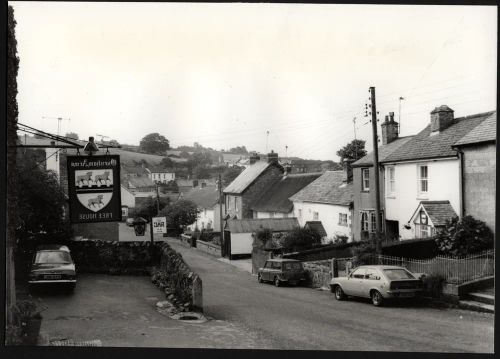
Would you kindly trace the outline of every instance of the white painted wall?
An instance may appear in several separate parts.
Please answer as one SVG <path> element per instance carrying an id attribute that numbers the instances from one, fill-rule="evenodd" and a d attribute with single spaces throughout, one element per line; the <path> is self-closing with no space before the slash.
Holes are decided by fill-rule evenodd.
<path id="1" fill-rule="evenodd" d="M 188 226 L 188 228 L 192 231 L 194 231 L 197 226 L 198 230 L 207 229 L 208 223 L 210 223 L 211 227 L 209 228 L 214 229 L 215 222 L 214 221 L 214 209 L 200 209 L 201 211 L 198 215 L 196 222 Z"/>
<path id="2" fill-rule="evenodd" d="M 231 255 L 242 254 L 252 254 L 252 241 L 253 243 L 252 233 L 231 233 Z"/>
<path id="3" fill-rule="evenodd" d="M 57 148 L 45 148 L 46 158 L 46 170 L 49 170 L 54 171 L 57 175 L 59 179 L 60 177 L 60 162 L 59 164 L 60 157 L 60 153 L 55 154 L 55 152 L 59 151 L 59 149 Z"/>
<path id="4" fill-rule="evenodd" d="M 175 180 L 175 173 L 166 173 L 168 172 L 163 173 L 159 173 L 153 172 L 154 173 L 149 173 L 148 176 L 151 180 L 156 181 L 158 181 L 164 183 L 174 180 Z"/>
<path id="5" fill-rule="evenodd" d="M 410 219 L 421 200 L 449 200 L 451 205 L 457 214 L 459 214 L 460 205 L 459 201 L 460 197 L 459 188 L 459 163 L 458 159 L 452 159 L 450 160 L 441 160 L 425 162 L 411 163 L 399 163 L 394 165 L 395 171 L 395 191 L 393 196 L 386 193 L 385 201 L 386 219 L 391 220 L 399 221 L 399 233 L 402 239 L 411 239 L 415 238 L 415 229 L 413 224 L 410 224 L 412 228 L 408 230 L 403 227 Z M 427 164 L 428 168 L 428 194 L 424 197 L 419 197 L 418 192 L 418 169 L 417 165 Z"/>
<path id="6" fill-rule="evenodd" d="M 135 207 L 135 196 L 123 186 L 121 186 L 121 202 L 122 206 L 125 205 L 131 208 Z"/>
<path id="7" fill-rule="evenodd" d="M 252 218 L 259 218 L 257 219 L 266 218 L 285 218 L 294 217 L 293 210 L 291 212 L 287 213 L 279 212 L 268 212 L 254 211 L 254 217 Z M 273 216 L 275 217 L 271 217 L 271 213 L 273 213 Z"/>
<path id="8" fill-rule="evenodd" d="M 325 204 L 305 202 L 294 202 L 293 216 L 297 218 L 301 227 L 303 227 L 307 221 L 317 220 L 313 216 L 314 212 L 318 212 L 318 221 L 321 221 L 329 239 L 334 239 L 335 235 L 348 236 L 350 242 L 352 239 L 351 227 L 352 219 L 352 215 L 348 206 L 344 206 L 329 204 Z M 339 213 L 347 214 L 347 226 L 338 225 L 339 221 Z M 302 210 L 302 215 L 300 216 L 300 210 Z"/>

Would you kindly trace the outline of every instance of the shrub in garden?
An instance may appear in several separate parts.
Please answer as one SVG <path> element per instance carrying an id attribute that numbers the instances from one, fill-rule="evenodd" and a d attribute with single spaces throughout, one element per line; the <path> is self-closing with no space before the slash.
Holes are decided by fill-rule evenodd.
<path id="1" fill-rule="evenodd" d="M 282 246 L 286 250 L 297 251 L 304 250 L 312 248 L 316 244 L 321 244 L 321 236 L 317 232 L 312 229 L 308 228 L 295 228 L 286 234 L 283 240 Z"/>
<path id="2" fill-rule="evenodd" d="M 435 240 L 438 248 L 438 252 L 445 255 L 459 256 L 477 252 L 488 249 L 493 248 L 493 235 L 491 231 L 486 225 L 485 223 L 468 215 L 460 219 L 456 217 L 446 223 L 448 224 L 441 230 L 437 234 Z"/>
<path id="3" fill-rule="evenodd" d="M 374 264 L 376 257 L 376 248 L 374 244 L 370 241 L 371 242 L 365 242 L 360 245 L 356 247 L 353 247 L 352 252 L 353 250 L 353 256 L 356 257 L 356 265 L 361 265 Z"/>
<path id="4" fill-rule="evenodd" d="M 258 230 L 253 234 L 254 241 L 253 239 L 253 246 L 261 249 L 265 249 L 264 248 L 268 242 L 272 240 L 273 234 L 270 228 L 262 228 Z"/>

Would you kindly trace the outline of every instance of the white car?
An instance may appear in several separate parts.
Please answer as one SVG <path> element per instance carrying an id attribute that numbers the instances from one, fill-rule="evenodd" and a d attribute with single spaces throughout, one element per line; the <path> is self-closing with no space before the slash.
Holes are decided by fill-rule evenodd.
<path id="1" fill-rule="evenodd" d="M 406 269 L 402 267 L 395 266 L 375 265 L 358 266 L 346 277 L 337 277 L 332 279 L 330 285 L 330 289 L 337 300 L 343 300 L 348 296 L 371 298 L 372 302 L 375 306 L 381 306 L 385 299 L 394 298 L 410 298 L 416 296 L 422 289 L 422 281 Z"/>

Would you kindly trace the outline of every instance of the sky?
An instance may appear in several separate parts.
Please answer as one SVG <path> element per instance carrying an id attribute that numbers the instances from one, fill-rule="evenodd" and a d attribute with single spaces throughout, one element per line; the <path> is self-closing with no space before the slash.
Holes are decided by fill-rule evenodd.
<path id="1" fill-rule="evenodd" d="M 62 117 L 60 133 L 75 132 L 83 139 L 100 134 L 125 144 L 138 144 L 147 133 L 157 132 L 169 139 L 171 147 L 196 143 L 219 150 L 244 145 L 250 150 L 262 152 L 273 150 L 278 154 L 312 159 L 337 160 L 336 151 L 354 138 L 354 118 L 356 118 L 356 138 L 367 140 L 367 150 L 372 151 L 372 129 L 365 112 L 370 86 L 375 86 L 379 125 L 390 110 L 401 124 L 401 136 L 416 134 L 430 122 L 430 111 L 444 103 L 455 111 L 455 117 L 496 110 L 497 70 L 497 8 L 492 6 L 421 6 L 399 5 L 146 3 L 8 2 L 14 7 L 20 66 L 18 80 L 19 123 L 57 134 L 58 120 L 49 117 Z"/>

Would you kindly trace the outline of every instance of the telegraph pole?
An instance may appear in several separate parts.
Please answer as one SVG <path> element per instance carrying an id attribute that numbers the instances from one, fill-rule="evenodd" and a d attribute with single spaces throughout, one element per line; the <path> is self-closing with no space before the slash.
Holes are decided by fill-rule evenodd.
<path id="1" fill-rule="evenodd" d="M 401 101 L 405 99 L 403 97 L 399 97 L 399 119 L 398 134 L 400 133 L 401 121 Z"/>
<path id="2" fill-rule="evenodd" d="M 223 220 L 222 201 L 223 203 L 222 196 L 222 182 L 221 175 L 219 172 L 218 178 L 218 182 L 219 200 L 219 208 L 220 222 L 221 242 L 221 247 L 225 246 L 224 245 L 224 235 Z"/>
<path id="3" fill-rule="evenodd" d="M 379 180 L 380 172 L 379 174 L 378 151 L 378 146 L 377 123 L 377 115 L 375 93 L 375 87 L 370 87 L 371 113 L 372 130 L 373 138 L 373 163 L 375 183 L 374 194 L 375 192 L 375 219 L 376 227 L 375 231 L 374 240 L 376 248 L 376 253 L 380 255 L 380 231 L 381 227 L 380 208 L 380 187 Z"/>

